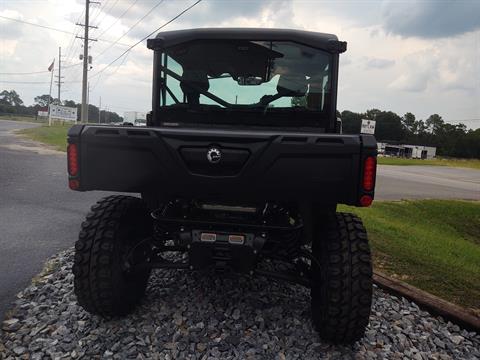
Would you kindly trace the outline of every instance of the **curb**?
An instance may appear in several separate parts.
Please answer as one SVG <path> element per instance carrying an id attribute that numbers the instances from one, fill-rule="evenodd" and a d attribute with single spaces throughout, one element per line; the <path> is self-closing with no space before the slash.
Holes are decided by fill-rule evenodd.
<path id="1" fill-rule="evenodd" d="M 416 303 L 421 308 L 434 315 L 440 316 L 470 331 L 474 331 L 480 334 L 480 318 L 470 313 L 466 309 L 435 296 L 399 280 L 394 279 L 379 271 L 374 271 L 373 280 L 375 284 L 389 293 L 394 295 L 401 296 Z"/>

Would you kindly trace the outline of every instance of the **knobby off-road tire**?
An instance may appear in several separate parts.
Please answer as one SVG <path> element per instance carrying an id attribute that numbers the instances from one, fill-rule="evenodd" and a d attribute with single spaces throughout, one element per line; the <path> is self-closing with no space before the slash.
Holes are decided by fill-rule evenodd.
<path id="1" fill-rule="evenodd" d="M 94 205 L 82 225 L 78 240 L 75 245 L 75 255 L 73 268 L 74 278 L 74 290 L 79 304 L 88 312 L 108 318 L 126 314 L 132 310 L 144 294 L 150 273 L 149 269 L 125 271 L 123 264 L 124 255 L 140 240 L 152 234 L 152 222 L 145 204 L 141 199 L 133 197 L 117 195 L 103 198 Z"/>
<path id="2" fill-rule="evenodd" d="M 371 256 L 366 231 L 360 218 L 352 214 L 330 212 L 323 215 L 315 226 L 312 247 L 313 257 L 319 261 L 312 261 L 312 278 L 311 303 L 313 323 L 322 338 L 331 342 L 347 344 L 352 343 L 361 338 L 369 321 L 372 297 L 372 269 Z"/>

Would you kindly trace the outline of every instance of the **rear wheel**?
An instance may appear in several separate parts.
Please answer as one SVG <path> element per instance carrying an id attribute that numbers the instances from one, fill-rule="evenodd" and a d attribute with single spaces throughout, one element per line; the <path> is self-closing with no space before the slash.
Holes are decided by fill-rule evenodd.
<path id="1" fill-rule="evenodd" d="M 362 337 L 368 324 L 371 307 L 372 291 L 372 271 L 371 256 L 366 231 L 361 220 L 353 214 L 328 212 L 318 219 L 319 223 L 315 226 L 312 247 L 313 256 L 316 261 L 312 261 L 312 279 L 311 302 L 313 322 L 322 338 L 337 343 L 352 343 Z"/>
<path id="2" fill-rule="evenodd" d="M 152 234 L 152 222 L 145 204 L 141 199 L 133 197 L 116 195 L 107 197 L 97 202 L 92 208 L 82 225 L 78 240 L 75 245 L 75 256 L 73 268 L 74 278 L 74 290 L 79 304 L 88 312 L 106 317 L 126 314 L 132 310 L 144 294 L 150 273 L 150 269 L 139 269 L 127 270 L 124 265 L 125 257 L 138 242 Z"/>

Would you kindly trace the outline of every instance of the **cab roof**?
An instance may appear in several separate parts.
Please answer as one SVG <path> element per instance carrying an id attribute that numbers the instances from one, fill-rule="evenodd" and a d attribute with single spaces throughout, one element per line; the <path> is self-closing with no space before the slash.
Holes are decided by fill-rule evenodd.
<path id="1" fill-rule="evenodd" d="M 324 33 L 286 29 L 241 28 L 201 28 L 197 29 L 180 30 L 163 32 L 158 33 L 155 38 L 147 40 L 147 48 L 155 50 L 161 50 L 176 45 L 196 40 L 235 40 L 258 41 L 290 41 L 299 43 L 333 53 L 340 53 L 346 51 L 346 42 L 339 41 L 336 35 Z"/>

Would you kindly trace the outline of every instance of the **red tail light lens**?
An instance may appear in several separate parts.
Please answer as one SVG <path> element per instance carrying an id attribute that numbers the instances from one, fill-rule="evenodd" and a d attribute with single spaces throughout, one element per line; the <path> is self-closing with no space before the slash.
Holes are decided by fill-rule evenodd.
<path id="1" fill-rule="evenodd" d="M 363 173 L 363 189 L 366 191 L 372 191 L 374 187 L 375 178 L 376 166 L 376 158 L 372 156 L 365 158 Z"/>
<path id="2" fill-rule="evenodd" d="M 67 151 L 68 167 L 68 171 L 70 176 L 77 176 L 79 171 L 78 154 L 78 149 L 77 144 L 68 144 Z"/>
<path id="3" fill-rule="evenodd" d="M 69 187 L 71 190 L 75 190 L 79 189 L 80 185 L 79 181 L 76 179 L 70 179 L 69 182 Z"/>
<path id="4" fill-rule="evenodd" d="M 360 199 L 360 205 L 363 207 L 368 207 L 372 204 L 373 200 L 373 198 L 371 196 L 367 195 L 363 195 Z"/>

